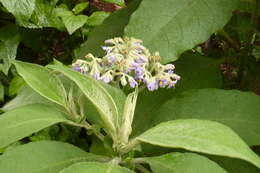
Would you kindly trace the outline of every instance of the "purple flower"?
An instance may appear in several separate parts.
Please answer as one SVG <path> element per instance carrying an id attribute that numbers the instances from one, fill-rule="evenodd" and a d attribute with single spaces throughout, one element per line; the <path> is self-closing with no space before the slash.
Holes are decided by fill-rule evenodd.
<path id="1" fill-rule="evenodd" d="M 75 65 L 74 67 L 73 65 L 73 70 L 78 71 L 76 72 L 81 72 L 81 67 L 79 65 Z"/>
<path id="2" fill-rule="evenodd" d="M 166 73 L 170 74 L 174 74 L 174 71 L 172 70 L 168 70 L 168 72 Z"/>
<path id="3" fill-rule="evenodd" d="M 101 73 L 97 72 L 93 74 L 93 78 L 97 79 L 95 80 L 100 80 L 100 74 Z"/>
<path id="4" fill-rule="evenodd" d="M 148 61 L 147 57 L 146 57 L 142 55 L 138 55 L 138 57 L 135 61 L 136 63 L 141 64 L 148 62 Z"/>
<path id="5" fill-rule="evenodd" d="M 107 46 L 102 46 L 102 48 L 105 52 L 106 50 L 107 55 L 109 53 L 111 53 L 112 49 L 111 47 Z"/>
<path id="6" fill-rule="evenodd" d="M 149 91 L 153 91 L 158 89 L 158 81 L 154 80 L 154 81 L 148 83 L 147 86 L 147 87 Z"/>
<path id="7" fill-rule="evenodd" d="M 111 72 L 107 72 L 100 78 L 103 82 L 107 83 L 111 82 L 113 79 L 113 75 L 112 77 Z"/>
<path id="8" fill-rule="evenodd" d="M 131 88 L 135 88 L 138 84 L 134 79 L 130 78 L 129 79 L 129 83 Z"/>
<path id="9" fill-rule="evenodd" d="M 166 84 L 167 86 L 168 81 L 165 79 L 163 79 L 159 81 L 159 85 L 161 88 L 165 88 Z"/>
<path id="10" fill-rule="evenodd" d="M 110 55 L 106 58 L 108 58 L 108 62 L 111 63 L 117 62 L 115 61 L 117 60 L 115 56 L 116 55 Z"/>

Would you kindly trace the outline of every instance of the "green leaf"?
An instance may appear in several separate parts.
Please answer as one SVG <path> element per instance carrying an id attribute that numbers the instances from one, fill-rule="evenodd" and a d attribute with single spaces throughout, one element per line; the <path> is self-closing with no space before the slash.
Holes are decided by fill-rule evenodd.
<path id="1" fill-rule="evenodd" d="M 149 157 L 142 159 L 147 162 L 148 162 L 151 168 L 154 173 L 206 173 L 227 173 L 224 169 L 219 166 L 219 165 L 205 157 L 197 154 L 191 153 L 171 153 L 169 154 L 164 155 L 157 157 Z"/>
<path id="2" fill-rule="evenodd" d="M 15 59 L 16 57 L 17 50 L 20 40 L 19 28 L 14 25 L 8 25 L 3 27 L 0 30 L 0 59 L 4 60 L 3 61 L 3 69 L 2 67 L 3 72 L 7 75 L 9 69 L 11 65 L 11 61 Z"/>
<path id="3" fill-rule="evenodd" d="M 78 14 L 82 12 L 82 11 L 88 7 L 89 3 L 90 2 L 84 2 L 77 4 L 72 10 L 72 11 L 74 14 Z"/>
<path id="4" fill-rule="evenodd" d="M 134 173 L 134 172 L 126 168 L 122 167 L 112 164 L 107 163 L 89 162 L 81 162 L 83 163 L 78 163 L 73 165 L 69 167 L 64 169 L 65 170 L 60 171 L 60 173 L 84 173 L 88 172 L 99 173 Z"/>
<path id="5" fill-rule="evenodd" d="M 63 65 L 49 65 L 48 67 L 59 72 L 60 72 L 75 82 L 85 95 L 92 103 L 96 108 L 99 112 L 104 123 L 104 124 L 110 132 L 111 135 L 115 134 L 116 130 L 121 123 L 122 119 L 122 105 L 124 104 L 125 96 L 120 89 L 116 89 L 108 85 L 103 85 L 103 83 L 98 81 L 93 78 L 89 76 L 83 75 Z"/>
<path id="6" fill-rule="evenodd" d="M 75 16 L 72 12 L 68 11 L 63 11 L 63 12 L 59 14 L 61 16 L 62 20 L 65 25 L 66 28 L 69 33 L 70 34 L 74 33 L 77 29 L 81 28 L 87 21 L 88 20 L 88 16 L 84 15 L 79 15 Z"/>
<path id="7" fill-rule="evenodd" d="M 9 94 L 8 92 L 9 96 L 11 96 L 16 95 L 19 91 L 25 84 L 25 83 L 22 77 L 18 76 L 15 76 L 11 81 L 9 87 Z"/>
<path id="8" fill-rule="evenodd" d="M 35 8 L 35 1 L 37 0 L 0 0 L 0 1 L 7 10 L 15 16 L 17 20 L 29 20 Z"/>
<path id="9" fill-rule="evenodd" d="M 235 90 L 229 90 L 231 91 L 216 89 L 202 89 L 200 90 L 193 90 L 187 91 L 182 94 L 176 96 L 164 103 L 163 105 L 147 114 L 143 115 L 147 118 L 149 116 L 151 120 L 148 124 L 152 127 L 152 126 L 164 121 L 179 119 L 188 119 L 192 118 L 217 121 L 226 125 L 230 127 L 237 133 L 250 145 L 260 145 L 260 134 L 255 132 L 260 131 L 260 120 L 259 116 L 260 108 L 259 106 L 260 102 L 260 98 L 256 94 L 249 92 L 243 92 Z"/>
<path id="10" fill-rule="evenodd" d="M 1 136 L 0 144 L 0 148 L 4 147 L 31 134 L 54 124 L 62 122 L 70 122 L 66 118 L 67 115 L 50 106 L 39 104 L 34 104 L 30 105 L 27 105 L 23 107 L 18 108 L 0 115 L 0 138 Z"/>
<path id="11" fill-rule="evenodd" d="M 143 0 L 136 12 L 134 12 L 125 30 L 126 35 L 140 39 L 144 41 L 144 45 L 148 47 L 152 51 L 160 51 L 160 53 L 163 58 L 163 63 L 165 63 L 176 60 L 180 54 L 187 50 L 192 48 L 198 44 L 207 40 L 210 36 L 213 33 L 224 26 L 228 22 L 232 15 L 232 11 L 236 9 L 238 0 L 228 0 L 230 1 L 222 0 L 187 0 L 183 1 L 175 0 L 165 0 L 162 4 L 161 0 Z"/>
<path id="12" fill-rule="evenodd" d="M 124 0 L 102 0 L 105 2 L 112 3 L 122 6 L 126 5 L 125 4 Z"/>
<path id="13" fill-rule="evenodd" d="M 33 104 L 40 104 L 51 105 L 55 105 L 57 108 L 59 105 L 52 102 L 47 99 L 39 94 L 31 88 L 30 87 L 26 85 L 27 86 L 22 87 L 20 91 L 18 93 L 16 97 L 4 105 L 1 109 L 1 110 L 5 111 L 9 111 L 22 106 Z"/>
<path id="14" fill-rule="evenodd" d="M 53 141 L 38 141 L 40 142 L 35 142 L 16 147 L 8 151 L 1 156 L 0 157 L 0 172 L 7 173 L 56 173 L 74 163 L 85 161 L 96 160 L 104 160 L 103 157 L 88 153 L 72 145 L 65 143 Z"/>
<path id="15" fill-rule="evenodd" d="M 92 14 L 91 15 L 88 19 L 87 24 L 90 26 L 96 26 L 101 25 L 106 18 L 110 15 L 110 13 L 102 11 L 97 11 Z"/>
<path id="16" fill-rule="evenodd" d="M 130 16 L 133 12 L 138 7 L 140 0 L 134 0 L 125 8 L 119 10 L 113 13 L 107 18 L 106 18 L 102 24 L 98 26 L 93 30 L 89 36 L 87 41 L 81 45 L 79 49 L 76 53 L 77 58 L 84 57 L 87 53 L 91 53 L 97 56 L 103 55 L 104 53 L 100 46 L 103 45 L 105 40 L 108 39 L 119 36 L 122 36 L 124 28 L 127 24 L 129 20 Z"/>
<path id="17" fill-rule="evenodd" d="M 22 62 L 20 61 L 15 61 L 14 64 L 18 72 L 23 78 L 27 84 L 40 94 L 50 100 L 62 106 L 66 107 L 66 93 L 64 88 L 62 84 L 56 75 L 52 72 L 51 72 L 46 68 L 42 66 L 34 64 Z"/>
<path id="18" fill-rule="evenodd" d="M 252 163 L 260 169 L 260 159 L 247 145 L 241 138 L 228 127 L 219 123 L 211 121 L 205 120 L 189 119 L 184 120 L 178 120 L 165 122 L 158 125 L 150 129 L 144 133 L 137 137 L 137 139 L 143 142 L 164 147 L 176 148 L 180 148 L 196 152 L 200 152 L 209 154 L 225 156 L 242 159 Z"/>

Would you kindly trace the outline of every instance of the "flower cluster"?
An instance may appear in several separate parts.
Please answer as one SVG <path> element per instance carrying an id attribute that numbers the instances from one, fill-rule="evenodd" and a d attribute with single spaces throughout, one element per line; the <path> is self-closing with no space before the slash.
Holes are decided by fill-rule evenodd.
<path id="1" fill-rule="evenodd" d="M 153 91 L 159 88 L 172 87 L 180 80 L 180 76 L 174 73 L 175 66 L 171 64 L 163 65 L 160 62 L 160 56 L 158 52 L 151 54 L 147 48 L 142 45 L 142 41 L 134 38 L 130 38 L 126 37 L 124 38 L 116 37 L 118 38 L 110 39 L 105 41 L 106 46 L 102 47 L 106 54 L 103 58 L 99 58 L 95 57 L 91 54 L 86 55 L 86 60 L 78 60 L 74 63 L 72 65 L 75 70 L 84 74 L 88 74 L 97 80 L 101 80 L 106 83 L 116 82 L 120 82 L 123 87 L 129 84 L 131 88 L 135 88 L 139 85 L 145 85 L 149 91 Z"/>

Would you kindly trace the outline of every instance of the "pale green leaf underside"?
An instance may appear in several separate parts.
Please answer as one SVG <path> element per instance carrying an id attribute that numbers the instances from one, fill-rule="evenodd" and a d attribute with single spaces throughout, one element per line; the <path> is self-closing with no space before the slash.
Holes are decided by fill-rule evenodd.
<path id="1" fill-rule="evenodd" d="M 156 157 L 148 157 L 143 159 L 150 165 L 150 166 L 153 171 L 153 173 L 227 173 L 224 169 L 219 166 L 219 165 L 205 157 L 197 154 L 191 153 L 170 153 L 168 154 Z"/>
<path id="2" fill-rule="evenodd" d="M 92 162 L 81 162 L 83 163 L 78 163 L 73 165 L 69 167 L 64 169 L 65 170 L 60 171 L 60 173 L 134 173 L 134 172 L 126 168 L 111 164 L 106 163 Z"/>
<path id="3" fill-rule="evenodd" d="M 125 30 L 126 35 L 140 39 L 144 41 L 144 45 L 153 51 L 159 51 L 163 58 L 163 62 L 166 63 L 177 59 L 178 56 L 186 50 L 193 48 L 194 46 L 207 40 L 210 36 L 213 33 L 224 26 L 229 20 L 232 14 L 232 11 L 236 9 L 237 0 L 171 0 L 163 0 L 163 4 L 161 0 L 143 0 L 138 9 L 132 14 L 130 21 Z"/>
<path id="4" fill-rule="evenodd" d="M 72 145 L 65 143 L 53 141 L 38 141 L 40 142 L 35 142 L 19 146 L 15 148 L 8 150 L 4 155 L 0 156 L 0 172 L 5 173 L 56 173 L 74 163 L 85 161 L 100 160 L 102 161 L 104 159 L 103 157 L 88 153 Z"/>
<path id="5" fill-rule="evenodd" d="M 33 133 L 57 123 L 64 122 L 68 122 L 69 120 L 65 119 L 67 115 L 49 106 L 48 106 L 41 104 L 31 104 L 33 105 L 28 105 L 12 110 L 0 115 L 0 148 L 2 148 L 14 142 L 30 135 Z"/>
<path id="6" fill-rule="evenodd" d="M 116 131 L 116 127 L 119 123 L 119 119 L 120 113 L 118 109 L 117 105 L 113 98 L 101 83 L 89 76 L 83 75 L 65 66 L 61 65 L 51 65 L 47 67 L 60 72 L 75 82 L 85 95 L 90 100 L 100 113 L 102 119 L 107 128 L 109 129 L 112 134 Z"/>
<path id="7" fill-rule="evenodd" d="M 226 156 L 235 158 L 239 158 L 250 162 L 259 168 L 260 168 L 260 159 L 247 145 L 241 138 L 228 127 L 216 122 L 205 120 L 189 119 L 184 120 L 178 120 L 165 122 L 158 125 L 150 129 L 138 137 L 137 139 L 144 142 L 165 147 L 176 148 L 181 148 L 197 152 L 200 152 L 209 154 Z"/>
<path id="8" fill-rule="evenodd" d="M 64 88 L 57 76 L 46 68 L 42 66 L 34 64 L 22 62 L 20 61 L 15 61 L 14 64 L 18 72 L 23 78 L 28 85 L 35 90 L 40 94 L 50 100 L 54 102 L 63 106 L 66 106 L 66 93 Z"/>

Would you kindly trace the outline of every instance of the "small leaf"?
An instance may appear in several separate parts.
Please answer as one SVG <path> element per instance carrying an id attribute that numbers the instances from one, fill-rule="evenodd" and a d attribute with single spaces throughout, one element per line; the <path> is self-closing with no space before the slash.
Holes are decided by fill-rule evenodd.
<path id="1" fill-rule="evenodd" d="M 104 157 L 98 156 L 84 151 L 70 144 L 54 141 L 41 141 L 37 142 L 34 142 L 16 147 L 4 153 L 0 158 L 0 172 L 7 173 L 57 173 L 61 170 L 69 166 L 74 163 L 85 161 L 91 161 L 96 160 L 105 161 Z"/>
<path id="2" fill-rule="evenodd" d="M 92 14 L 91 15 L 88 19 L 87 24 L 90 26 L 96 26 L 101 25 L 106 18 L 110 15 L 110 13 L 102 11 L 97 11 Z"/>
<path id="3" fill-rule="evenodd" d="M 22 62 L 20 61 L 15 61 L 14 64 L 19 74 L 22 76 L 26 83 L 40 94 L 50 100 L 62 106 L 66 107 L 66 93 L 64 88 L 62 84 L 56 75 L 51 72 L 46 68 L 42 66 L 34 64 Z"/>
<path id="4" fill-rule="evenodd" d="M 112 3 L 122 6 L 126 5 L 125 4 L 124 0 L 102 0 L 105 2 Z"/>
<path id="5" fill-rule="evenodd" d="M 132 131 L 132 124 L 134 116 L 136 104 L 138 93 L 138 89 L 136 89 L 136 90 L 128 95 L 125 102 L 123 117 L 122 125 L 120 129 L 120 135 L 122 142 L 126 144 L 128 143 L 128 139 Z"/>
<path id="6" fill-rule="evenodd" d="M 86 172 L 95 173 L 130 173 L 134 173 L 134 172 L 126 168 L 122 167 L 112 164 L 105 163 L 93 162 L 81 162 L 83 163 L 78 163 L 73 165 L 69 167 L 64 169 L 65 170 L 60 171 L 60 173 L 88 173 Z"/>
<path id="7" fill-rule="evenodd" d="M 38 104 L 34 104 L 30 105 L 27 105 L 23 107 L 18 108 L 0 115 L 0 148 L 4 147 L 31 134 L 54 124 L 62 122 L 68 122 L 70 121 L 66 119 L 67 115 L 50 106 Z"/>
<path id="8" fill-rule="evenodd" d="M 90 2 L 84 2 L 77 4 L 72 10 L 74 14 L 78 14 L 82 12 L 82 11 L 88 7 L 89 3 Z"/>
<path id="9" fill-rule="evenodd" d="M 2 27 L 0 30 L 0 59 L 4 60 L 3 61 L 3 65 L 2 69 L 5 74 L 7 75 L 8 73 L 8 71 L 11 66 L 11 61 L 15 59 L 16 57 L 17 49 L 21 38 L 19 32 L 18 27 L 14 25 L 9 25 Z"/>
<path id="10" fill-rule="evenodd" d="M 74 33 L 77 29 L 81 28 L 87 21 L 88 20 L 88 16 L 84 15 L 81 15 L 75 16 L 72 12 L 68 11 L 63 11 L 60 15 L 64 24 L 70 35 Z"/>
<path id="11" fill-rule="evenodd" d="M 60 72 L 75 82 L 85 95 L 92 103 L 96 108 L 99 112 L 103 121 L 104 124 L 109 131 L 111 135 L 115 135 L 116 129 L 119 125 L 122 119 L 121 106 L 123 104 L 121 100 L 125 100 L 125 96 L 122 92 L 122 91 L 114 89 L 110 86 L 106 85 L 104 85 L 100 82 L 89 76 L 83 75 L 63 65 L 49 65 L 48 67 L 59 72 Z M 120 100 L 116 99 L 116 97 L 122 98 Z M 108 92 L 112 92 L 114 97 Z"/>
<path id="12" fill-rule="evenodd" d="M 144 142 L 165 147 L 176 148 L 182 148 L 188 150 L 210 154 L 217 155 L 226 156 L 235 158 L 239 158 L 250 162 L 259 168 L 260 168 L 260 159 L 247 145 L 241 138 L 228 127 L 216 122 L 205 120 L 188 119 L 184 120 L 178 120 L 165 122 L 158 125 L 150 129 L 138 137 L 137 139 Z"/>
<path id="13" fill-rule="evenodd" d="M 148 162 L 151 167 L 152 171 L 155 173 L 207 173 L 227 173 L 224 169 L 219 166 L 219 165 L 205 157 L 197 154 L 191 153 L 172 153 L 168 154 L 156 157 L 150 157 L 144 158 L 144 161 Z"/>
<path id="14" fill-rule="evenodd" d="M 232 15 L 232 11 L 236 9 L 238 0 L 183 0 L 184 1 L 176 0 L 163 0 L 163 4 L 161 0 L 143 0 L 138 9 L 133 14 L 125 30 L 126 35 L 140 39 L 144 41 L 144 45 L 149 48 L 153 52 L 160 51 L 161 57 L 163 57 L 163 63 L 167 63 L 176 60 L 181 53 L 196 46 L 196 45 L 205 41 L 209 38 L 211 34 L 220 29 L 228 22 Z"/>

